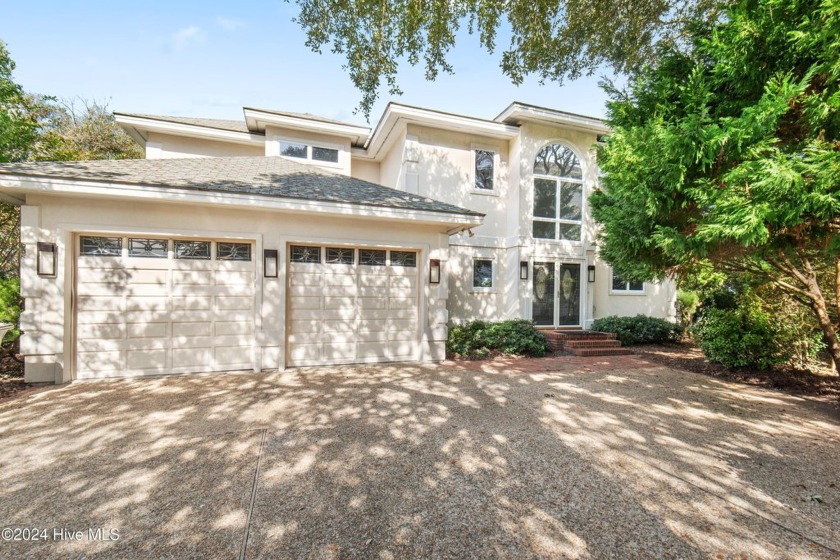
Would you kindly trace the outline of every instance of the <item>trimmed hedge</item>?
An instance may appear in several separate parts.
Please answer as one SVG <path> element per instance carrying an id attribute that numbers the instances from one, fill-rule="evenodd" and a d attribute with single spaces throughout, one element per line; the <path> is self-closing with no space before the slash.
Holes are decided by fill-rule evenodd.
<path id="1" fill-rule="evenodd" d="M 545 355 L 549 349 L 547 341 L 543 333 L 537 330 L 531 322 L 526 320 L 511 320 L 499 322 L 474 321 L 454 326 L 449 331 L 446 346 L 447 355 L 458 356 L 474 359 L 487 357 L 495 353 L 535 356 L 537 357 Z"/>
<path id="2" fill-rule="evenodd" d="M 20 334 L 19 327 L 19 322 L 21 311 L 20 283 L 18 278 L 2 278 L 0 281 L 0 323 L 8 323 L 13 325 L 13 329 L 6 335 L 5 340 L 12 340 Z"/>
<path id="3" fill-rule="evenodd" d="M 623 346 L 629 346 L 643 344 L 669 342 L 676 342 L 681 339 L 683 332 L 683 326 L 661 319 L 639 314 L 634 317 L 610 316 L 594 320 L 591 329 L 597 331 L 615 333 Z"/>

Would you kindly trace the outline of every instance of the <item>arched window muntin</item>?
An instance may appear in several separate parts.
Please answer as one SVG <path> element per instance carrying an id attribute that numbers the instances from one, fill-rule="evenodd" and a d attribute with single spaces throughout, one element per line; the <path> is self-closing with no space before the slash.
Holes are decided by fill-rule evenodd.
<path id="1" fill-rule="evenodd" d="M 541 148 L 534 159 L 533 172 L 534 198 L 532 216 L 532 237 L 539 239 L 581 241 L 583 209 L 583 173 L 579 156 L 566 144 L 559 142 L 552 142 Z"/>

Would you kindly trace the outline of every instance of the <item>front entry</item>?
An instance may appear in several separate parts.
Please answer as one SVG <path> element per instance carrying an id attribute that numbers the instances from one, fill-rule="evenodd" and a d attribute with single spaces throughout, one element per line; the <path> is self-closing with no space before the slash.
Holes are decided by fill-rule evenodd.
<path id="1" fill-rule="evenodd" d="M 535 262 L 533 266 L 533 292 L 532 319 L 537 326 L 560 326 L 573 327 L 580 326 L 581 284 L 581 264 L 575 264 L 548 262 Z"/>

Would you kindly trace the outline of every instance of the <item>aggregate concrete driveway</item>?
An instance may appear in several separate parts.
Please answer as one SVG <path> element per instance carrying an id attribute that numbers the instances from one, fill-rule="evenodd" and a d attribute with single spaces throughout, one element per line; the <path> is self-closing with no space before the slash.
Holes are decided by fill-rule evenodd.
<path id="1" fill-rule="evenodd" d="M 525 360 L 439 365 L 394 365 L 295 370 L 271 374 L 214 374 L 84 383 L 42 390 L 0 405 L 0 526 L 47 530 L 46 541 L 0 541 L 0 558 L 108 557 L 133 558 L 837 558 L 840 552 L 840 423 L 836 407 L 656 366 L 634 357 Z M 120 539 L 97 541 L 113 528 Z"/>

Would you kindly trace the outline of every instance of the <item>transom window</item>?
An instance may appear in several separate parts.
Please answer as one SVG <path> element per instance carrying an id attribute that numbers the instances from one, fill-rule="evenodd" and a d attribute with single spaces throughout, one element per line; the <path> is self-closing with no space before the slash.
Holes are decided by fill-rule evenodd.
<path id="1" fill-rule="evenodd" d="M 612 291 L 615 292 L 640 293 L 644 292 L 644 282 L 634 281 L 630 281 L 623 279 L 620 275 L 613 271 L 612 276 Z"/>
<path id="2" fill-rule="evenodd" d="M 211 260 L 211 241 L 187 241 L 175 240 L 175 256 L 177 259 L 200 260 Z"/>
<path id="3" fill-rule="evenodd" d="M 495 154 L 493 151 L 478 149 L 474 150 L 475 158 L 475 180 L 474 187 L 479 190 L 493 191 L 494 187 L 494 170 Z"/>
<path id="4" fill-rule="evenodd" d="M 321 248 L 316 246 L 309 246 L 291 245 L 291 261 L 301 263 L 321 263 Z"/>
<path id="5" fill-rule="evenodd" d="M 386 266 L 386 250 L 359 249 L 359 260 L 360 264 L 368 266 Z"/>
<path id="6" fill-rule="evenodd" d="M 583 182 L 582 173 L 579 159 L 569 147 L 561 144 L 551 144 L 542 148 L 535 158 L 533 170 L 534 174 L 534 198 L 532 234 L 534 238 L 560 240 L 581 241 Z"/>
<path id="7" fill-rule="evenodd" d="M 251 243 L 227 243 L 219 242 L 217 245 L 217 260 L 244 261 L 251 261 Z"/>
<path id="8" fill-rule="evenodd" d="M 417 265 L 417 253 L 413 251 L 390 251 L 391 266 L 416 267 Z"/>
<path id="9" fill-rule="evenodd" d="M 351 248 L 334 248 L 328 247 L 326 250 L 326 262 L 330 264 L 354 264 L 355 260 L 355 250 Z"/>
<path id="10" fill-rule="evenodd" d="M 87 256 L 121 256 L 122 250 L 122 238 L 118 237 L 80 236 L 80 254 Z"/>
<path id="11" fill-rule="evenodd" d="M 135 257 L 158 258 L 167 258 L 168 254 L 168 240 L 164 239 L 134 238 L 129 238 L 129 257 Z"/>

